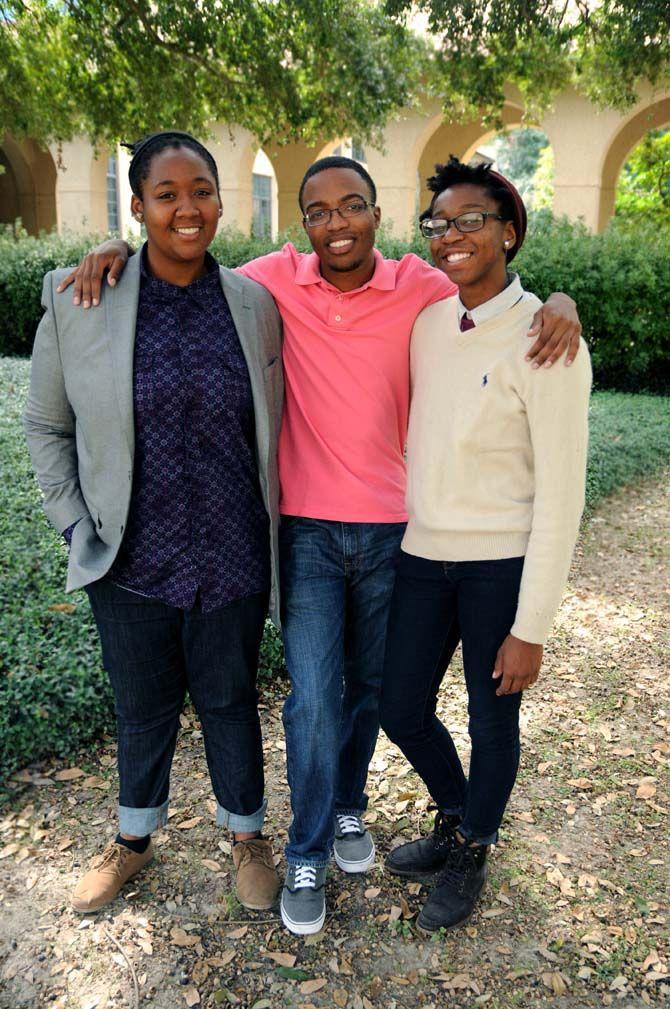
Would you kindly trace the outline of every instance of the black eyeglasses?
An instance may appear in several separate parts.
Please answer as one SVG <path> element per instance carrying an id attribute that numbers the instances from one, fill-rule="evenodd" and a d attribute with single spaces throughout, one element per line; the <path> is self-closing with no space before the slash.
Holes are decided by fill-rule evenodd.
<path id="1" fill-rule="evenodd" d="M 460 233 L 468 233 L 480 230 L 485 226 L 487 218 L 503 221 L 508 219 L 500 215 L 490 212 L 468 212 L 451 219 L 428 219 L 420 222 L 420 229 L 423 236 L 427 239 L 445 237 L 452 223 Z"/>
<path id="2" fill-rule="evenodd" d="M 360 215 L 368 208 L 374 209 L 375 204 L 364 200 L 352 200 L 341 207 L 330 209 L 317 209 L 309 211 L 304 214 L 303 220 L 306 225 L 311 228 L 316 227 L 330 223 L 334 213 L 338 213 L 343 219 L 350 219 Z"/>

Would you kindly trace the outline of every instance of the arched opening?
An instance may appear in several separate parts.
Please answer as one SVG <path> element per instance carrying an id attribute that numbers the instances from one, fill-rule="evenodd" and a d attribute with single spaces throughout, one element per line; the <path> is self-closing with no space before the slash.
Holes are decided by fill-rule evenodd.
<path id="1" fill-rule="evenodd" d="M 339 138 L 328 142 L 309 146 L 303 143 L 282 146 L 275 144 L 266 145 L 265 151 L 274 169 L 277 185 L 278 227 L 279 231 L 300 227 L 301 218 L 298 202 L 298 196 L 301 182 L 307 168 L 317 160 L 332 154 L 343 141 Z"/>
<path id="2" fill-rule="evenodd" d="M 29 233 L 37 234 L 41 231 L 51 231 L 56 225 L 56 168 L 50 153 L 41 149 L 31 139 L 19 141 L 7 134 L 0 145 L 0 163 L 5 170 L 0 175 L 0 223 L 14 223 L 18 218 Z"/>
<path id="3" fill-rule="evenodd" d="M 479 145 L 476 152 L 470 154 L 470 158 L 479 157 L 492 162 L 494 168 L 512 181 L 522 196 L 528 210 L 552 209 L 554 190 L 554 155 L 549 139 L 543 130 L 532 127 L 520 127 L 515 129 L 503 131 L 494 135 L 486 142 Z"/>
<path id="4" fill-rule="evenodd" d="M 604 160 L 601 181 L 598 221 L 598 231 L 603 230 L 614 213 L 616 188 L 619 176 L 628 156 L 649 130 L 658 129 L 670 124 L 670 98 L 665 98 L 643 109 L 630 117 L 619 129 L 609 147 Z"/>
<path id="5" fill-rule="evenodd" d="M 466 163 L 483 147 L 492 142 L 496 136 L 496 131 L 483 129 L 480 120 L 464 124 L 441 121 L 437 122 L 430 136 L 425 141 L 418 160 L 418 172 L 417 201 L 418 209 L 424 209 L 430 201 L 429 192 L 426 187 L 426 179 L 434 173 L 435 165 L 444 162 L 452 153 Z M 521 107 L 511 102 L 506 102 L 502 112 L 502 120 L 505 131 L 511 131 L 520 128 L 522 113 Z"/>
<path id="6" fill-rule="evenodd" d="M 630 219 L 651 218 L 658 222 L 670 223 L 670 126 L 650 130 L 629 154 L 618 177 L 615 198 L 615 216 Z"/>

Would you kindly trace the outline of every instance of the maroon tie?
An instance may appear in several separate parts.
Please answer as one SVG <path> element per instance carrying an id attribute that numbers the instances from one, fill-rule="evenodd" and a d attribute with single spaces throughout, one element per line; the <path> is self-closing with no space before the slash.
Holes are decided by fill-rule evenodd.
<path id="1" fill-rule="evenodd" d="M 464 332 L 473 328 L 475 328 L 475 324 L 472 319 L 467 316 L 465 313 L 461 318 L 460 323 L 460 331 Z"/>

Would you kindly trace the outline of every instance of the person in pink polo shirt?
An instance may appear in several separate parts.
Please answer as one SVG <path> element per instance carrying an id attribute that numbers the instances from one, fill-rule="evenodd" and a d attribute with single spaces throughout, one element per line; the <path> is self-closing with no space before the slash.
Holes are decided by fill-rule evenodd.
<path id="1" fill-rule="evenodd" d="M 374 865 L 375 845 L 363 822 L 366 777 L 379 729 L 378 708 L 389 604 L 406 520 L 404 455 L 409 407 L 409 341 L 415 319 L 426 306 L 458 293 L 453 281 L 412 253 L 397 261 L 384 259 L 374 245 L 380 218 L 374 182 L 362 165 L 348 158 L 323 158 L 308 169 L 299 191 L 300 208 L 313 253 L 299 253 L 292 244 L 240 267 L 242 273 L 267 287 L 276 300 L 284 325 L 285 406 L 279 444 L 280 506 L 281 619 L 291 690 L 284 707 L 288 774 L 293 815 L 286 852 L 288 870 L 281 900 L 281 917 L 289 930 L 301 935 L 319 931 L 325 919 L 324 883 L 331 851 L 343 872 L 362 873 Z M 568 361 L 576 354 L 581 329 L 572 299 L 558 293 L 537 313 L 530 332 L 540 336 L 528 351 L 532 366 L 550 366 L 568 347 Z M 130 252 L 125 242 L 112 241 L 92 252 L 64 283 L 75 280 L 75 300 L 86 307 L 99 302 L 101 278 L 108 268 L 108 283 L 116 284 Z"/>

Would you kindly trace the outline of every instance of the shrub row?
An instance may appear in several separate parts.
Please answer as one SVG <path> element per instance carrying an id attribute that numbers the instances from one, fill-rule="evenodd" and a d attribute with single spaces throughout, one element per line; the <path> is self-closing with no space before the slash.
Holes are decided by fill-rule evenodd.
<path id="1" fill-rule="evenodd" d="M 554 290 L 562 290 L 575 297 L 592 355 L 596 385 L 601 388 L 670 392 L 670 231 L 651 224 L 614 221 L 602 235 L 592 235 L 586 228 L 541 212 L 532 217 L 528 238 L 515 263 L 526 288 L 544 298 Z M 50 269 L 78 262 L 84 252 L 101 240 L 99 235 L 85 238 L 52 235 L 36 238 L 24 236 L 17 239 L 8 230 L 0 238 L 0 317 L 4 320 L 0 336 L 0 354 L 29 355 L 41 312 L 40 297 L 43 275 Z M 239 234 L 221 233 L 214 241 L 212 251 L 223 265 L 232 267 L 279 247 L 289 236 L 303 248 L 308 248 L 302 231 L 275 241 L 247 238 Z M 396 259 L 410 250 L 428 258 L 427 244 L 417 234 L 410 243 L 393 239 L 381 229 L 378 245 L 385 255 Z"/>
<path id="2" fill-rule="evenodd" d="M 95 629 L 84 592 L 66 596 L 64 591 L 66 556 L 64 547 L 41 513 L 40 496 L 34 480 L 20 422 L 30 367 L 26 360 L 0 359 L 0 466 L 5 478 L 0 484 L 0 799 L 3 781 L 13 770 L 49 755 L 66 757 L 97 738 L 114 723 L 111 691 L 101 664 Z M 670 464 L 670 402 L 663 397 L 602 392 L 593 395 L 587 495 L 589 509 L 616 487 L 653 473 L 658 467 Z M 261 680 L 284 675 L 282 646 L 277 632 L 268 623 L 261 652 Z"/>

